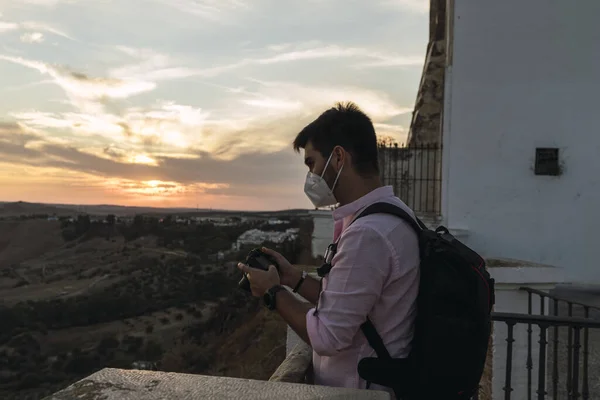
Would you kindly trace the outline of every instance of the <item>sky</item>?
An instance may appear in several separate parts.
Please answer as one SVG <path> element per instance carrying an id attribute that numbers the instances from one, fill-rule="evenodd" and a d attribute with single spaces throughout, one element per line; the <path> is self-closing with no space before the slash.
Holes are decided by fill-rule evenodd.
<path id="1" fill-rule="evenodd" d="M 0 0 L 0 201 L 19 201 L 79 204 L 110 204 L 165 207 L 192 207 L 245 210 L 274 210 L 312 207 L 302 190 L 307 170 L 300 155 L 293 151 L 291 143 L 300 129 L 338 101 L 353 101 L 373 119 L 378 136 L 392 136 L 401 143 L 406 137 L 424 62 L 428 31 L 428 0 Z"/>

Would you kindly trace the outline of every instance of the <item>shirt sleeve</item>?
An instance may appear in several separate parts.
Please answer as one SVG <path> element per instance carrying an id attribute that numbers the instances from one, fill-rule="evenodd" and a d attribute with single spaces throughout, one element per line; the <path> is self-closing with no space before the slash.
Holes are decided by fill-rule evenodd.
<path id="1" fill-rule="evenodd" d="M 344 233 L 340 239 L 337 252 L 333 260 L 333 267 L 327 277 L 327 283 L 319 298 L 317 314 L 314 308 L 308 311 L 306 318 L 308 338 L 314 351 L 321 356 L 333 356 L 350 347 L 361 325 L 381 295 L 390 263 L 393 257 L 391 245 L 386 238 L 371 228 L 360 226 L 352 226 Z"/>

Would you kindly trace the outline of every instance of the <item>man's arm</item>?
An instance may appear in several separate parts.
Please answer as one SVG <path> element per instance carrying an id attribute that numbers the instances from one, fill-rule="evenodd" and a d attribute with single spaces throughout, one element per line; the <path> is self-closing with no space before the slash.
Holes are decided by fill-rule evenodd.
<path id="1" fill-rule="evenodd" d="M 311 304 L 315 305 L 317 304 L 321 288 L 321 284 L 319 279 L 316 279 L 309 275 L 307 275 L 304 281 L 301 285 L 297 293 L 311 303 Z M 290 287 L 293 289 L 298 281 L 301 279 L 302 271 L 298 270 L 297 278 L 294 285 Z"/>
<path id="2" fill-rule="evenodd" d="M 307 334 L 306 321 L 307 312 L 312 308 L 311 304 L 301 300 L 294 294 L 286 290 L 281 290 L 276 293 L 275 304 L 276 309 L 288 324 L 309 346 L 310 342 Z M 249 281 L 252 294 L 256 297 L 263 297 L 268 290 L 276 285 L 282 284 L 279 274 L 275 266 L 271 265 L 267 271 L 258 269 L 254 269 L 243 263 L 238 263 L 237 267 L 246 274 Z"/>
<path id="3" fill-rule="evenodd" d="M 321 302 L 318 313 L 314 312 L 313 306 L 300 300 L 286 289 L 276 293 L 276 309 L 289 326 L 320 355 L 332 356 L 349 347 L 361 325 L 381 294 L 387 272 L 387 268 L 393 256 L 387 240 L 371 228 L 351 227 L 338 243 L 338 252 L 333 261 L 335 265 L 330 272 L 326 289 L 321 294 Z M 311 277 L 314 284 L 319 287 L 319 281 Z M 319 298 L 319 294 L 317 289 L 315 304 Z M 309 285 L 308 294 L 311 295 Z"/>
<path id="4" fill-rule="evenodd" d="M 306 316 L 308 312 L 313 306 L 309 303 L 304 302 L 300 300 L 292 293 L 287 290 L 282 290 L 276 293 L 276 309 L 285 321 L 299 337 L 309 345 L 311 345 L 307 332 L 306 323 Z M 303 285 L 307 283 L 308 282 L 304 282 Z"/>

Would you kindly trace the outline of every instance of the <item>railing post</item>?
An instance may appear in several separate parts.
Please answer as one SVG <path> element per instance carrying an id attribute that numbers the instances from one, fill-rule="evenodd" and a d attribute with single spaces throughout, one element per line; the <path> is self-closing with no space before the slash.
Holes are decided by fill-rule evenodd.
<path id="1" fill-rule="evenodd" d="M 573 399 L 572 398 L 572 370 L 573 366 L 572 361 L 573 353 L 572 355 L 573 346 L 572 342 L 573 340 L 573 332 L 571 327 L 567 327 L 568 331 L 568 345 L 567 350 L 568 348 L 567 363 L 568 361 L 567 370 L 567 377 L 566 381 L 567 395 L 569 400 Z M 572 318 L 573 305 L 571 302 L 568 302 L 568 316 Z"/>
<path id="2" fill-rule="evenodd" d="M 513 390 L 511 386 L 512 370 L 512 357 L 514 337 L 513 336 L 513 332 L 515 324 L 514 322 L 507 322 L 507 328 L 508 330 L 506 342 L 507 342 L 506 361 L 505 384 L 503 389 L 505 393 L 504 400 L 511 400 L 511 393 Z"/>
<path id="3" fill-rule="evenodd" d="M 552 378 L 553 384 L 553 399 L 557 400 L 558 386 L 559 382 L 558 359 L 559 330 L 558 326 L 554 326 L 553 351 L 553 374 Z M 557 299 L 554 299 L 553 302 L 554 306 L 553 315 L 558 317 L 558 306 L 559 304 Z"/>
<path id="4" fill-rule="evenodd" d="M 577 400 L 580 394 L 578 390 L 579 390 L 579 351 L 581 347 L 580 342 L 580 338 L 581 328 L 582 327 L 578 326 L 573 327 L 575 334 L 574 333 L 573 360 L 573 381 L 572 385 L 573 391 L 572 399 Z"/>
<path id="5" fill-rule="evenodd" d="M 546 379 L 546 349 L 547 341 L 546 336 L 547 330 L 547 326 L 540 326 L 540 348 L 539 361 L 540 363 L 538 373 L 539 373 L 538 380 L 538 399 L 544 399 L 547 393 L 545 389 Z M 545 296 L 541 294 L 539 295 L 540 301 L 540 315 L 545 315 Z M 530 399 L 531 390 L 529 390 L 529 397 Z M 544 393 L 541 396 L 540 393 Z"/>
<path id="6" fill-rule="evenodd" d="M 538 396 L 538 400 L 544 400 L 546 393 L 545 387 L 546 369 L 546 346 L 547 342 L 546 337 L 547 325 L 543 324 L 538 325 L 540 329 L 539 350 L 539 354 L 538 377 L 538 388 L 537 392 Z"/>
<path id="7" fill-rule="evenodd" d="M 532 375 L 533 362 L 532 359 L 532 324 L 529 322 L 527 332 L 527 339 L 528 343 L 527 354 L 526 366 L 527 372 L 527 396 L 528 400 L 531 400 Z M 532 316 L 532 293 L 528 291 L 528 314 Z"/>
<path id="8" fill-rule="evenodd" d="M 545 315 L 545 296 L 541 295 L 540 296 L 540 315 Z"/>
<path id="9" fill-rule="evenodd" d="M 585 326 L 584 331 L 584 338 L 583 361 L 583 373 L 582 380 L 583 378 L 582 389 L 582 398 L 585 400 L 589 400 L 589 391 L 588 374 L 589 338 L 589 328 Z M 590 309 L 589 305 L 584 307 L 585 313 L 585 319 L 589 318 L 589 313 Z"/>

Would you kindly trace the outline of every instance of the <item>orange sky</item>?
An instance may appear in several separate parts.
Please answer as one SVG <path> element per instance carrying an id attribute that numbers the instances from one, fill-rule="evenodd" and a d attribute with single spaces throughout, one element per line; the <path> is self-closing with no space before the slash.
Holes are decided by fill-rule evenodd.
<path id="1" fill-rule="evenodd" d="M 342 1 L 312 2 L 309 10 L 304 3 L 246 0 L 153 1 L 150 8 L 147 0 L 131 0 L 120 2 L 75 2 L 68 0 L 0 0 L 0 121 L 0 201 L 18 201 L 81 204 L 105 204 L 263 210 L 312 207 L 302 191 L 306 172 L 301 156 L 292 152 L 291 141 L 302 127 L 338 101 L 355 101 L 372 119 L 379 135 L 392 136 L 401 143 L 406 137 L 424 59 L 428 30 L 428 0 L 375 0 L 363 3 Z M 286 24 L 281 23 L 282 12 L 286 14 Z"/>

